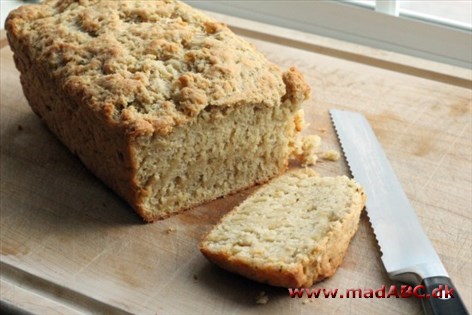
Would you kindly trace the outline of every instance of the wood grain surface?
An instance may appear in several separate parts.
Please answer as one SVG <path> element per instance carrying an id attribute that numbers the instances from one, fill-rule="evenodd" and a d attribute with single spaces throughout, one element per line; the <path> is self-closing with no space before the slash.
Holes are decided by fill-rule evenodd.
<path id="1" fill-rule="evenodd" d="M 1 104 L 0 108 L 1 146 L 0 159 L 1 193 L 0 197 L 1 213 L 1 300 L 36 313 L 62 314 L 95 313 L 188 314 L 421 314 L 420 301 L 413 299 L 390 299 L 290 298 L 287 290 L 256 283 L 224 271 L 208 263 L 197 249 L 198 240 L 222 215 L 244 200 L 255 188 L 223 198 L 154 224 L 143 224 L 132 209 L 94 177 L 53 136 L 29 108 L 22 91 L 9 47 L 1 47 Z M 358 49 L 359 61 L 311 48 L 316 42 L 298 46 L 250 31 L 245 23 L 235 27 L 274 62 L 285 68 L 295 65 L 306 77 L 313 90 L 313 98 L 305 104 L 306 120 L 310 124 L 305 132 L 322 135 L 324 149 L 340 149 L 326 111 L 331 108 L 356 110 L 365 114 L 371 123 L 420 219 L 422 224 L 469 309 L 472 310 L 471 259 L 472 138 L 471 121 L 472 90 L 463 86 L 470 86 L 472 73 L 457 68 L 458 77 L 454 77 L 454 67 L 427 67 L 420 73 L 404 71 L 405 63 L 399 62 L 399 71 L 395 71 L 395 60 L 388 60 L 390 67 L 363 62 L 362 51 L 372 53 L 373 49 Z M 376 289 L 393 284 L 387 277 L 380 259 L 380 253 L 365 212 L 342 265 L 334 276 L 313 287 L 330 289 L 369 288 Z M 349 174 L 344 161 L 321 162 L 315 168 L 322 175 Z M 256 297 L 263 290 L 270 298 L 266 305 L 256 304 Z M 276 35 L 281 37 L 283 32 L 278 27 Z M 342 51 L 344 46 L 337 44 L 336 50 Z M 439 73 L 439 77 L 420 74 Z M 426 65 L 420 59 L 417 65 Z"/>

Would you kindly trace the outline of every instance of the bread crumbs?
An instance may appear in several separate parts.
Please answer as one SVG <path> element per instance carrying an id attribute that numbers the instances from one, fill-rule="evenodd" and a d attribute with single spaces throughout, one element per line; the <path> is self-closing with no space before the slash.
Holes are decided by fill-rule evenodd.
<path id="1" fill-rule="evenodd" d="M 309 303 L 312 303 L 313 301 L 314 300 L 310 298 L 308 299 L 303 300 L 302 304 L 305 305 Z"/>
<path id="2" fill-rule="evenodd" d="M 308 166 L 315 165 L 317 161 L 318 157 L 317 158 L 316 152 L 318 152 L 321 145 L 321 138 L 317 135 L 307 135 L 309 136 L 297 137 L 292 145 L 292 156 L 301 162 L 302 166 Z"/>
<path id="3" fill-rule="evenodd" d="M 267 304 L 269 300 L 269 298 L 266 292 L 264 291 L 260 291 L 256 299 L 256 304 Z"/>
<path id="4" fill-rule="evenodd" d="M 335 161 L 339 160 L 340 157 L 340 153 L 338 151 L 334 150 L 330 150 L 323 152 L 321 156 L 324 160 Z"/>
<path id="5" fill-rule="evenodd" d="M 168 229 L 167 227 L 166 233 L 169 234 L 170 234 L 176 231 L 176 228 L 174 227 L 169 227 Z"/>

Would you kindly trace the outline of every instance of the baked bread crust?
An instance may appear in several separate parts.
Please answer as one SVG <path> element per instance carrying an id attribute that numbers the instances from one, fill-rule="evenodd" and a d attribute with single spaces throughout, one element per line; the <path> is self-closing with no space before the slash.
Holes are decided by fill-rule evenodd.
<path id="1" fill-rule="evenodd" d="M 298 72 L 293 68 L 284 73 L 275 64 L 271 63 L 249 43 L 237 36 L 224 24 L 218 22 L 181 2 L 172 0 L 152 1 L 47 0 L 38 5 L 30 5 L 21 7 L 10 14 L 6 22 L 6 28 L 11 42 L 19 41 L 29 57 L 52 76 L 72 99 L 97 111 L 107 123 L 120 125 L 129 135 L 169 134 L 175 126 L 188 122 L 208 106 L 234 106 L 246 104 L 263 104 L 267 106 L 279 106 L 282 99 L 298 104 L 309 96 L 310 89 Z"/>
<path id="2" fill-rule="evenodd" d="M 310 89 L 295 67 L 283 72 L 248 43 L 231 32 L 226 25 L 219 23 L 181 2 L 172 0 L 150 1 L 47 0 L 38 5 L 26 5 L 11 12 L 6 22 L 7 34 L 17 67 L 20 71 L 23 90 L 33 111 L 42 118 L 48 127 L 92 172 L 126 200 L 145 221 L 153 221 L 267 180 L 285 171 L 293 137 L 301 130 L 296 118 L 301 102 L 309 97 Z M 180 165 L 200 163 L 201 172 L 196 171 Z M 224 182 L 215 179 L 227 176 L 230 181 Z M 232 145 L 225 155 L 213 149 L 225 150 Z M 241 166 L 238 160 L 248 163 L 246 167 Z M 182 159 L 179 166 L 174 162 L 178 158 Z M 214 164 L 214 169 L 208 169 L 207 164 Z"/>
<path id="3" fill-rule="evenodd" d="M 357 230 L 360 214 L 365 204 L 366 198 L 362 188 L 353 181 L 344 176 L 329 178 L 318 177 L 310 168 L 290 172 L 272 181 L 247 199 L 239 206 L 224 216 L 202 239 L 199 246 L 201 252 L 211 261 L 223 268 L 257 281 L 277 286 L 292 288 L 299 287 L 310 287 L 316 282 L 333 275 L 343 259 L 351 239 Z M 285 194 L 280 198 L 291 199 L 295 202 L 284 203 L 276 194 Z M 301 219 L 296 216 L 306 216 Z"/>

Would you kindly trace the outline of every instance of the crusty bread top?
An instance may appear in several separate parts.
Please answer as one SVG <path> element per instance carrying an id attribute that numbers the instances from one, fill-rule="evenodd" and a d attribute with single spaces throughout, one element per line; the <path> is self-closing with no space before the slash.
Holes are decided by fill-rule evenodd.
<path id="1" fill-rule="evenodd" d="M 263 187 L 234 210 L 228 213 L 202 240 L 200 247 L 203 253 L 210 257 L 222 255 L 232 260 L 251 265 L 255 270 L 278 270 L 287 272 L 293 270 L 302 270 L 306 274 L 305 267 L 314 265 L 314 262 L 319 262 L 326 253 L 329 238 L 342 238 L 344 222 L 351 219 L 356 225 L 360 212 L 364 206 L 365 198 L 363 190 L 357 183 L 345 176 L 331 177 L 319 177 L 309 169 L 290 172 L 280 177 Z"/>
<path id="2" fill-rule="evenodd" d="M 188 121 L 208 106 L 259 104 L 279 107 L 282 101 L 288 100 L 287 104 L 299 103 L 308 97 L 309 89 L 300 74 L 293 68 L 283 74 L 279 67 L 270 62 L 250 44 L 232 33 L 226 25 L 217 22 L 185 4 L 174 0 L 156 1 L 142 1 L 46 0 L 42 4 L 24 6 L 12 12 L 6 22 L 6 28 L 13 48 L 17 42 L 32 60 L 48 70 L 70 96 L 104 114 L 108 121 L 126 126 L 129 132 L 140 134 L 158 133 L 167 135 L 175 126 Z"/>

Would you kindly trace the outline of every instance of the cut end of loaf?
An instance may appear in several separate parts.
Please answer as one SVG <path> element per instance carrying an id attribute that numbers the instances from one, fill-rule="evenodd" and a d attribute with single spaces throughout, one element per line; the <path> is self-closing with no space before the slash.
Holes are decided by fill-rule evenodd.
<path id="1" fill-rule="evenodd" d="M 289 143 L 296 133 L 294 114 L 290 108 L 257 106 L 242 106 L 238 108 L 227 108 L 224 113 L 216 108 L 212 111 L 202 113 L 193 124 L 182 126 L 166 137 L 143 139 L 135 150 L 137 168 L 136 179 L 139 193 L 138 212 L 147 222 L 163 218 L 175 213 L 255 185 L 264 183 L 272 178 L 281 174 L 287 169 L 290 148 Z"/>
<path id="2" fill-rule="evenodd" d="M 272 181 L 246 200 L 234 210 L 224 216 L 221 220 L 209 233 L 204 236 L 200 244 L 200 250 L 208 259 L 223 268 L 260 282 L 283 287 L 309 287 L 316 282 L 332 275 L 341 263 L 350 241 L 357 229 L 360 215 L 365 203 L 365 195 L 361 187 L 353 181 L 344 176 L 334 177 L 319 177 L 310 169 L 290 172 Z"/>

